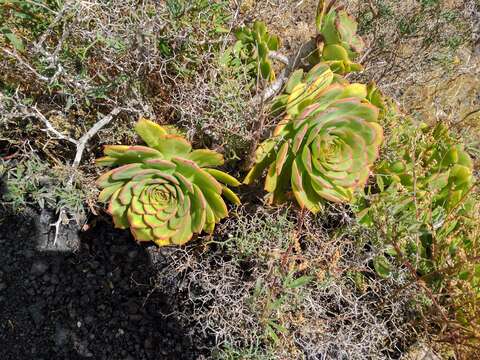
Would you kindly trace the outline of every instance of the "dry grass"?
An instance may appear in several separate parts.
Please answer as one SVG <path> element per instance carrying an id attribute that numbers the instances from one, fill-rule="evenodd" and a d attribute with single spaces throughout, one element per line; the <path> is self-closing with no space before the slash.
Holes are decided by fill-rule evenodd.
<path id="1" fill-rule="evenodd" d="M 234 216 L 221 225 L 215 238 L 200 245 L 174 251 L 170 256 L 170 265 L 159 273 L 157 284 L 160 291 L 167 291 L 174 284 L 178 284 L 180 309 L 191 309 L 191 311 L 172 314 L 202 333 L 215 339 L 218 358 L 235 358 L 234 353 L 253 359 L 270 358 L 347 359 L 391 358 L 403 353 L 418 334 L 412 326 L 416 312 L 414 302 L 418 289 L 414 286 L 401 290 L 408 277 L 400 271 L 393 280 L 380 280 L 375 277 L 370 265 L 376 250 L 362 251 L 352 236 L 336 233 L 329 227 L 340 222 L 351 227 L 356 226 L 344 209 L 331 209 L 317 219 L 286 209 L 269 211 L 258 209 L 238 209 Z M 295 278 L 303 285 L 290 285 Z"/>

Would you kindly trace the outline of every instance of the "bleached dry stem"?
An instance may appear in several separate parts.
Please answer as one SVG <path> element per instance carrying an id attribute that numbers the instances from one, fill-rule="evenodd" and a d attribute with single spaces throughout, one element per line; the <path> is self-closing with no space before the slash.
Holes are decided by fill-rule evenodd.
<path id="1" fill-rule="evenodd" d="M 77 141 L 77 148 L 75 157 L 72 166 L 73 168 L 77 168 L 80 164 L 83 153 L 88 142 L 92 137 L 96 135 L 98 131 L 108 124 L 115 117 L 123 110 L 119 107 L 115 107 L 111 112 L 96 123 Z"/>
<path id="2" fill-rule="evenodd" d="M 38 118 L 45 124 L 46 128 L 44 131 L 53 134 L 56 139 L 68 141 L 76 145 L 76 153 L 72 165 L 72 173 L 69 178 L 67 185 L 72 185 L 76 175 L 76 171 L 79 166 L 86 146 L 91 138 L 97 134 L 101 129 L 112 121 L 123 109 L 119 107 L 116 107 L 107 115 L 102 118 L 91 127 L 83 136 L 76 140 L 63 134 L 55 128 L 45 116 L 35 106 L 30 110 L 34 110 L 25 114 L 25 116 L 32 116 Z M 53 245 L 56 246 L 61 227 L 61 225 L 67 217 L 66 211 L 65 207 L 61 207 L 58 213 L 58 217 L 55 223 L 49 225 L 55 229 Z"/>

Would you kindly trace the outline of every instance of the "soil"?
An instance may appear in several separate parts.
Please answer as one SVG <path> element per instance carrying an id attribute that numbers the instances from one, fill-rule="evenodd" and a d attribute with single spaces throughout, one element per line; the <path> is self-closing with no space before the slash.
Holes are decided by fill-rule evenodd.
<path id="1" fill-rule="evenodd" d="M 50 212 L 29 210 L 27 215 L 10 215 L 0 211 L 0 360 L 18 360 L 29 359 L 42 360 L 67 359 L 72 360 L 85 358 L 114 360 L 161 359 L 204 359 L 209 356 L 208 351 L 198 349 L 204 342 L 202 338 L 181 326 L 173 316 L 167 316 L 175 305 L 175 294 L 164 294 L 156 290 L 151 279 L 157 268 L 165 265 L 165 259 L 157 256 L 153 262 L 149 250 L 134 243 L 127 231 L 115 231 L 110 224 L 100 222 L 88 232 L 78 232 L 74 227 L 64 227 L 56 245 L 52 245 L 52 234 L 49 224 L 55 219 Z"/>

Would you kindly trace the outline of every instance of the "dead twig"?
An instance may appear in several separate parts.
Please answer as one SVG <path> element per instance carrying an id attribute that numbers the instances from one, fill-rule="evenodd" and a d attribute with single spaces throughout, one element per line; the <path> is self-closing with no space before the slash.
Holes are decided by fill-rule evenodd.
<path id="1" fill-rule="evenodd" d="M 57 139 L 68 141 L 76 145 L 76 153 L 72 165 L 72 173 L 67 183 L 67 186 L 71 186 L 75 178 L 76 170 L 79 166 L 86 146 L 90 139 L 94 136 L 105 126 L 112 121 L 112 119 L 118 115 L 123 109 L 119 107 L 115 107 L 109 114 L 103 117 L 90 128 L 80 139 L 76 140 L 70 137 L 64 135 L 56 129 L 54 127 L 50 122 L 36 107 L 33 107 L 33 112 L 29 112 L 26 116 L 33 116 L 41 120 L 45 124 L 46 128 L 44 131 L 49 132 L 55 135 Z M 54 236 L 53 245 L 56 245 L 60 232 L 62 223 L 64 223 L 68 219 L 65 207 L 61 207 L 58 213 L 58 217 L 55 223 L 49 225 L 54 228 Z"/>
<path id="2" fill-rule="evenodd" d="M 79 166 L 83 153 L 88 142 L 92 137 L 96 135 L 98 131 L 108 124 L 116 116 L 122 111 L 122 108 L 116 106 L 111 112 L 96 123 L 77 141 L 77 148 L 75 157 L 72 166 L 73 168 L 77 168 Z"/>
<path id="3" fill-rule="evenodd" d="M 53 134 L 57 139 L 61 140 L 65 140 L 70 142 L 78 146 L 78 141 L 70 137 L 64 135 L 56 129 L 55 128 L 45 116 L 40 112 L 36 106 L 33 109 L 34 113 L 30 113 L 26 114 L 28 116 L 32 115 L 38 118 L 44 123 L 46 127 L 47 128 L 42 131 Z"/>
<path id="4" fill-rule="evenodd" d="M 22 58 L 22 57 L 17 54 L 16 51 L 11 51 L 5 48 L 2 48 L 3 53 L 10 57 L 15 59 L 16 60 L 24 67 L 34 74 L 40 80 L 45 82 L 49 82 L 50 80 L 49 78 L 40 74 L 31 66 L 25 61 Z"/>

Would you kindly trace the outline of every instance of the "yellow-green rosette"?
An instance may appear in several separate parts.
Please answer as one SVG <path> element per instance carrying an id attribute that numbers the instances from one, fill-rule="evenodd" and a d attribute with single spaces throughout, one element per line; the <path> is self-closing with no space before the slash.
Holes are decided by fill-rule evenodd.
<path id="1" fill-rule="evenodd" d="M 214 151 L 205 149 L 193 150 L 191 144 L 182 136 L 170 134 L 162 127 L 146 119 L 141 119 L 137 124 L 135 130 L 148 146 L 107 145 L 104 149 L 105 157 L 97 159 L 97 165 L 116 167 L 101 176 L 97 181 L 98 187 L 102 189 L 98 201 L 108 203 L 108 212 L 113 218 L 115 227 L 123 229 L 129 228 L 137 241 L 154 241 L 158 246 L 181 245 L 191 240 L 193 235 L 204 231 L 212 233 L 217 222 L 229 215 L 223 197 L 235 204 L 239 204 L 241 200 L 227 187 L 241 185 L 236 179 L 214 167 L 224 164 L 222 155 Z"/>

